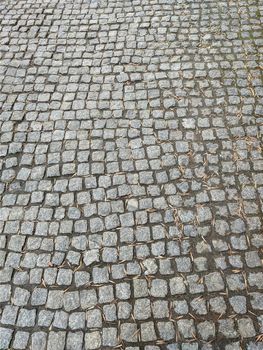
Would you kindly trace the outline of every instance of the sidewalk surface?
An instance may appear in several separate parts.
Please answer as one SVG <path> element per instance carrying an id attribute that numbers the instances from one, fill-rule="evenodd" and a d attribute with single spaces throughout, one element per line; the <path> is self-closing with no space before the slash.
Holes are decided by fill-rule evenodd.
<path id="1" fill-rule="evenodd" d="M 206 350 L 216 349 L 237 350 L 263 350 L 262 201 L 263 197 L 262 116 L 262 37 L 263 3 L 259 0 L 101 0 L 1 0 L 0 5 L 0 233 L 0 349 L 63 350 L 123 349 L 128 350 Z"/>

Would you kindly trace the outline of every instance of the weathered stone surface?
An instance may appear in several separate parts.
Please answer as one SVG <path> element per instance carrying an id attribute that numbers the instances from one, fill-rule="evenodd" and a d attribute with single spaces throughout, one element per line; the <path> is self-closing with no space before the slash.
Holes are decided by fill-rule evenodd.
<path id="1" fill-rule="evenodd" d="M 262 67 L 260 60 L 262 41 L 262 6 L 259 1 L 171 0 L 84 0 L 14 1 L 2 0 L 0 4 L 0 291 L 0 349 L 65 350 L 101 349 L 156 350 L 261 349 L 260 335 L 263 331 L 262 214 L 263 184 L 262 127 Z"/>

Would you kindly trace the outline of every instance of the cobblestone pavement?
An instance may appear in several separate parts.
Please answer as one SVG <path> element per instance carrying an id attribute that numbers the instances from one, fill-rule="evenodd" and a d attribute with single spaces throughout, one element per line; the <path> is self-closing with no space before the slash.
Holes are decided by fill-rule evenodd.
<path id="1" fill-rule="evenodd" d="M 263 349 L 263 276 L 261 263 L 263 240 L 262 232 L 263 162 L 260 140 L 262 133 L 262 67 L 260 63 L 260 49 L 263 43 L 262 30 L 263 7 L 259 0 L 187 0 L 2 0 L 0 4 L 1 37 L 0 94 L 1 119 L 0 124 L 0 189 L 1 195 L 0 224 L 0 349 L 66 350 L 121 349 L 132 350 Z"/>

